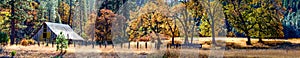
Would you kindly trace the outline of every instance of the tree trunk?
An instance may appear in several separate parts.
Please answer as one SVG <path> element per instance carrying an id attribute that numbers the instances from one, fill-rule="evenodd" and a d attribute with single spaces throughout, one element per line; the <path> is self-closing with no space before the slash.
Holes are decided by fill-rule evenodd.
<path id="1" fill-rule="evenodd" d="M 54 47 L 54 41 L 53 40 L 55 39 L 52 39 L 52 43 L 51 41 L 52 47 Z"/>
<path id="2" fill-rule="evenodd" d="M 85 41 L 85 46 L 87 46 L 88 45 L 88 41 Z"/>
<path id="3" fill-rule="evenodd" d="M 101 48 L 101 43 L 99 43 L 99 47 Z M 99 40 L 99 42 L 100 42 L 100 41 Z"/>
<path id="4" fill-rule="evenodd" d="M 250 36 L 247 36 L 247 40 L 246 44 L 248 45 L 252 45 L 251 42 Z"/>
<path id="5" fill-rule="evenodd" d="M 138 50 L 139 44 L 139 42 L 138 41 L 136 47 Z"/>
<path id="6" fill-rule="evenodd" d="M 71 27 L 70 18 L 71 20 L 72 10 L 72 0 L 70 0 L 70 4 L 69 15 L 68 19 L 68 23 Z"/>
<path id="7" fill-rule="evenodd" d="M 215 36 L 214 21 L 214 18 L 210 12 L 211 21 L 212 21 L 211 27 L 212 35 L 212 45 L 216 45 Z"/>
<path id="8" fill-rule="evenodd" d="M 147 42 L 145 42 L 145 48 L 147 48 Z"/>
<path id="9" fill-rule="evenodd" d="M 158 42 L 156 46 L 157 50 L 160 50 L 160 46 L 162 43 L 160 37 L 158 33 L 155 33 L 155 34 L 158 38 L 157 37 Z"/>
<path id="10" fill-rule="evenodd" d="M 10 40 L 10 42 L 11 40 L 10 45 L 12 45 L 14 44 L 15 32 L 15 18 L 12 18 L 11 25 L 11 29 Z M 12 12 L 11 13 L 13 17 L 15 14 L 15 10 L 14 9 L 15 7 L 14 6 L 15 0 L 12 0 L 11 3 L 12 7 L 11 8 Z"/>
<path id="11" fill-rule="evenodd" d="M 261 37 L 259 37 L 259 39 L 258 43 L 263 43 L 263 41 Z"/>
<path id="12" fill-rule="evenodd" d="M 184 44 L 188 44 L 189 43 L 188 40 L 188 31 L 186 27 L 184 27 L 185 37 Z"/>
<path id="13" fill-rule="evenodd" d="M 252 45 L 251 42 L 250 35 L 249 37 L 249 32 L 248 31 L 244 32 L 246 33 L 247 39 L 246 45 L 247 44 L 248 45 Z"/>
<path id="14" fill-rule="evenodd" d="M 123 43 L 120 43 L 121 47 L 122 49 L 123 47 Z"/>
<path id="15" fill-rule="evenodd" d="M 62 21 L 60 16 L 61 16 L 57 11 L 56 13 L 56 20 L 58 17 L 58 21 L 56 22 L 61 23 L 63 23 L 60 21 Z"/>
<path id="16" fill-rule="evenodd" d="M 172 46 L 176 43 L 173 42 L 175 42 L 174 39 L 174 32 L 172 32 L 173 36 L 172 37 L 172 42 L 171 46 Z"/>
<path id="17" fill-rule="evenodd" d="M 130 49 L 130 40 L 128 44 L 128 49 Z"/>
<path id="18" fill-rule="evenodd" d="M 76 43 L 77 42 L 73 41 L 74 47 L 76 47 Z M 94 46 L 93 47 L 94 49 Z"/>
<path id="19" fill-rule="evenodd" d="M 193 44 L 193 40 L 194 32 L 194 26 L 195 28 L 194 24 L 195 25 L 194 23 L 192 27 L 192 31 L 191 34 L 192 32 L 191 40 L 191 44 Z"/>
<path id="20" fill-rule="evenodd" d="M 264 36 L 261 36 L 261 32 L 259 32 L 259 40 L 258 43 L 263 43 L 263 41 L 262 41 L 262 37 L 264 37 Z M 261 25 L 259 25 L 259 28 L 262 28 L 262 26 Z M 259 31 L 262 31 L 261 29 Z M 260 23 L 261 24 L 261 23 Z"/>
<path id="21" fill-rule="evenodd" d="M 107 46 L 107 41 L 105 39 L 104 45 L 106 49 Z"/>

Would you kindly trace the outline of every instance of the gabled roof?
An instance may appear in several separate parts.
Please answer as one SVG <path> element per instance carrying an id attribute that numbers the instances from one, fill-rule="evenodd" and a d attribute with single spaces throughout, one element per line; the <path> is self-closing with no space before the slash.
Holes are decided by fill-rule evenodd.
<path id="1" fill-rule="evenodd" d="M 68 39 L 77 40 L 84 40 L 81 36 L 74 32 L 73 30 L 69 25 L 56 23 L 46 22 L 45 23 L 50 30 L 51 28 L 51 30 L 54 34 L 59 35 L 60 33 L 61 32 L 62 32 L 64 36 Z"/>

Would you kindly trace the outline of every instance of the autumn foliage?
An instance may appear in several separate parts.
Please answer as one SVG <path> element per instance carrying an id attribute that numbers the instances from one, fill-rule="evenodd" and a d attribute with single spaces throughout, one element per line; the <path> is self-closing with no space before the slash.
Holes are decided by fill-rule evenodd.
<path id="1" fill-rule="evenodd" d="M 152 35 L 150 34 L 157 33 L 165 35 L 172 36 L 173 36 L 172 31 L 173 28 L 174 34 L 175 37 L 179 36 L 179 32 L 178 28 L 175 28 L 175 26 L 171 18 L 168 17 L 157 12 L 149 12 L 151 13 L 147 13 L 140 15 L 142 16 L 138 16 L 138 18 L 133 20 L 129 23 L 129 28 L 128 26 L 127 31 L 129 35 L 129 40 L 133 41 L 146 40 L 152 40 L 150 39 L 142 39 L 145 38 L 149 38 L 149 36 L 154 36 L 156 35 Z"/>
<path id="2" fill-rule="evenodd" d="M 97 36 L 96 37 L 96 41 L 105 41 L 110 40 L 108 41 L 112 40 L 111 30 L 112 28 L 112 21 L 116 20 L 116 14 L 114 14 L 111 10 L 105 9 L 101 9 L 100 11 L 100 15 L 101 16 L 97 17 L 95 25 L 96 30 L 95 31 Z"/>
<path id="3" fill-rule="evenodd" d="M 70 6 L 66 3 L 65 2 L 61 2 L 59 7 L 58 10 L 59 13 L 62 20 L 62 23 L 67 24 L 68 24 L 68 20 L 70 15 L 69 10 L 70 10 Z M 72 23 L 71 21 L 70 23 Z M 70 19 L 71 19 L 71 18 L 70 17 Z"/>

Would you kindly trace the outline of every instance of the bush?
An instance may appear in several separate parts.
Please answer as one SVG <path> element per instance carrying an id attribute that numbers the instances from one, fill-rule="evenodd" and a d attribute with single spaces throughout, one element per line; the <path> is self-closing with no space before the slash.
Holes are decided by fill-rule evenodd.
<path id="1" fill-rule="evenodd" d="M 26 39 L 22 39 L 20 43 L 20 44 L 24 46 L 28 46 L 29 44 L 29 43 Z"/>
<path id="2" fill-rule="evenodd" d="M 16 51 L 14 49 L 11 53 L 11 56 L 15 56 L 16 55 Z"/>
<path id="3" fill-rule="evenodd" d="M 27 40 L 30 45 L 33 45 L 35 42 L 36 41 L 32 39 L 28 39 L 30 40 Z"/>
<path id="4" fill-rule="evenodd" d="M 278 40 L 278 41 L 273 40 L 271 41 L 264 41 L 263 44 L 268 45 L 274 46 L 277 45 L 288 44 L 292 42 Z"/>
<path id="5" fill-rule="evenodd" d="M 230 37 L 235 37 L 235 36 L 234 32 L 230 32 L 225 36 Z"/>
<path id="6" fill-rule="evenodd" d="M 35 40 L 31 39 L 25 40 L 27 39 L 22 39 L 20 43 L 20 44 L 24 46 L 33 45 L 35 42 Z"/>
<path id="7" fill-rule="evenodd" d="M 174 52 L 168 51 L 166 51 L 165 54 L 164 53 L 162 58 L 179 58 L 180 53 L 176 52 L 172 51 Z"/>
<path id="8" fill-rule="evenodd" d="M 6 33 L 2 32 L 0 32 L 0 43 L 7 43 L 9 40 L 8 35 Z"/>
<path id="9" fill-rule="evenodd" d="M 68 44 L 68 40 L 67 40 L 65 36 L 64 38 L 64 36 L 61 31 L 60 34 L 56 37 L 56 41 L 55 41 L 57 46 L 56 51 L 61 50 L 59 51 L 63 52 L 63 50 L 67 49 Z"/>

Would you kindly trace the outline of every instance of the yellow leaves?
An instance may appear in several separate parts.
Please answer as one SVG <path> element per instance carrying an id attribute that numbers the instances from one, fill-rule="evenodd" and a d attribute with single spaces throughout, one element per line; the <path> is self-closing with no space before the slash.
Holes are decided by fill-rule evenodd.
<path id="1" fill-rule="evenodd" d="M 254 4 L 259 2 L 260 1 L 262 0 L 253 0 L 249 3 L 252 4 Z"/>
<path id="2" fill-rule="evenodd" d="M 207 20 L 202 20 L 202 22 L 200 26 L 199 25 L 200 31 L 199 33 L 202 35 L 200 36 L 211 36 L 211 27 Z"/>
<path id="3" fill-rule="evenodd" d="M 11 16 L 10 12 L 3 12 L 5 11 L 2 12 L 1 10 L 0 15 Z"/>
<path id="4" fill-rule="evenodd" d="M 259 26 L 259 24 L 255 24 L 254 27 L 256 29 L 260 29 Z"/>
<path id="5" fill-rule="evenodd" d="M 9 20 L 9 17 L 10 15 L 11 17 L 10 12 L 1 11 L 0 14 L 0 24 L 4 24 L 5 22 Z"/>
<path id="6" fill-rule="evenodd" d="M 70 6 L 66 3 L 65 2 L 61 2 L 59 7 L 58 10 L 59 13 L 61 18 L 62 18 L 62 22 L 66 24 L 68 21 L 70 15 L 69 10 L 70 10 Z M 71 21 L 70 23 L 72 23 Z M 71 18 L 70 17 L 70 19 L 71 19 Z"/>
<path id="7" fill-rule="evenodd" d="M 36 2 L 30 2 L 30 5 L 32 9 L 35 9 L 39 7 L 39 4 Z"/>
<path id="8" fill-rule="evenodd" d="M 129 25 L 131 26 L 129 27 L 135 27 L 133 26 L 139 24 L 142 26 L 136 26 L 139 30 L 130 29 L 133 30 L 134 33 L 129 33 L 129 35 L 133 35 L 137 33 L 137 36 L 141 36 L 143 37 L 144 35 L 148 35 L 152 32 L 154 31 L 158 33 L 161 33 L 167 35 L 172 35 L 171 29 L 175 29 L 178 30 L 174 32 L 180 33 L 179 32 L 178 29 L 174 28 L 170 28 L 169 25 L 172 26 L 173 26 L 172 21 L 170 18 L 166 17 L 167 16 L 157 11 L 153 13 L 154 12 L 152 12 L 141 14 L 141 15 L 137 17 L 137 19 L 132 20 Z M 180 34 L 176 34 L 178 35 Z M 152 30 L 153 29 L 155 30 Z M 158 31 L 159 30 L 161 31 Z"/>
<path id="9" fill-rule="evenodd" d="M 255 10 L 259 13 L 262 13 L 263 9 L 262 11 L 262 8 L 258 8 Z"/>
<path id="10" fill-rule="evenodd" d="M 4 23 L 4 17 L 0 16 L 0 24 Z"/>

